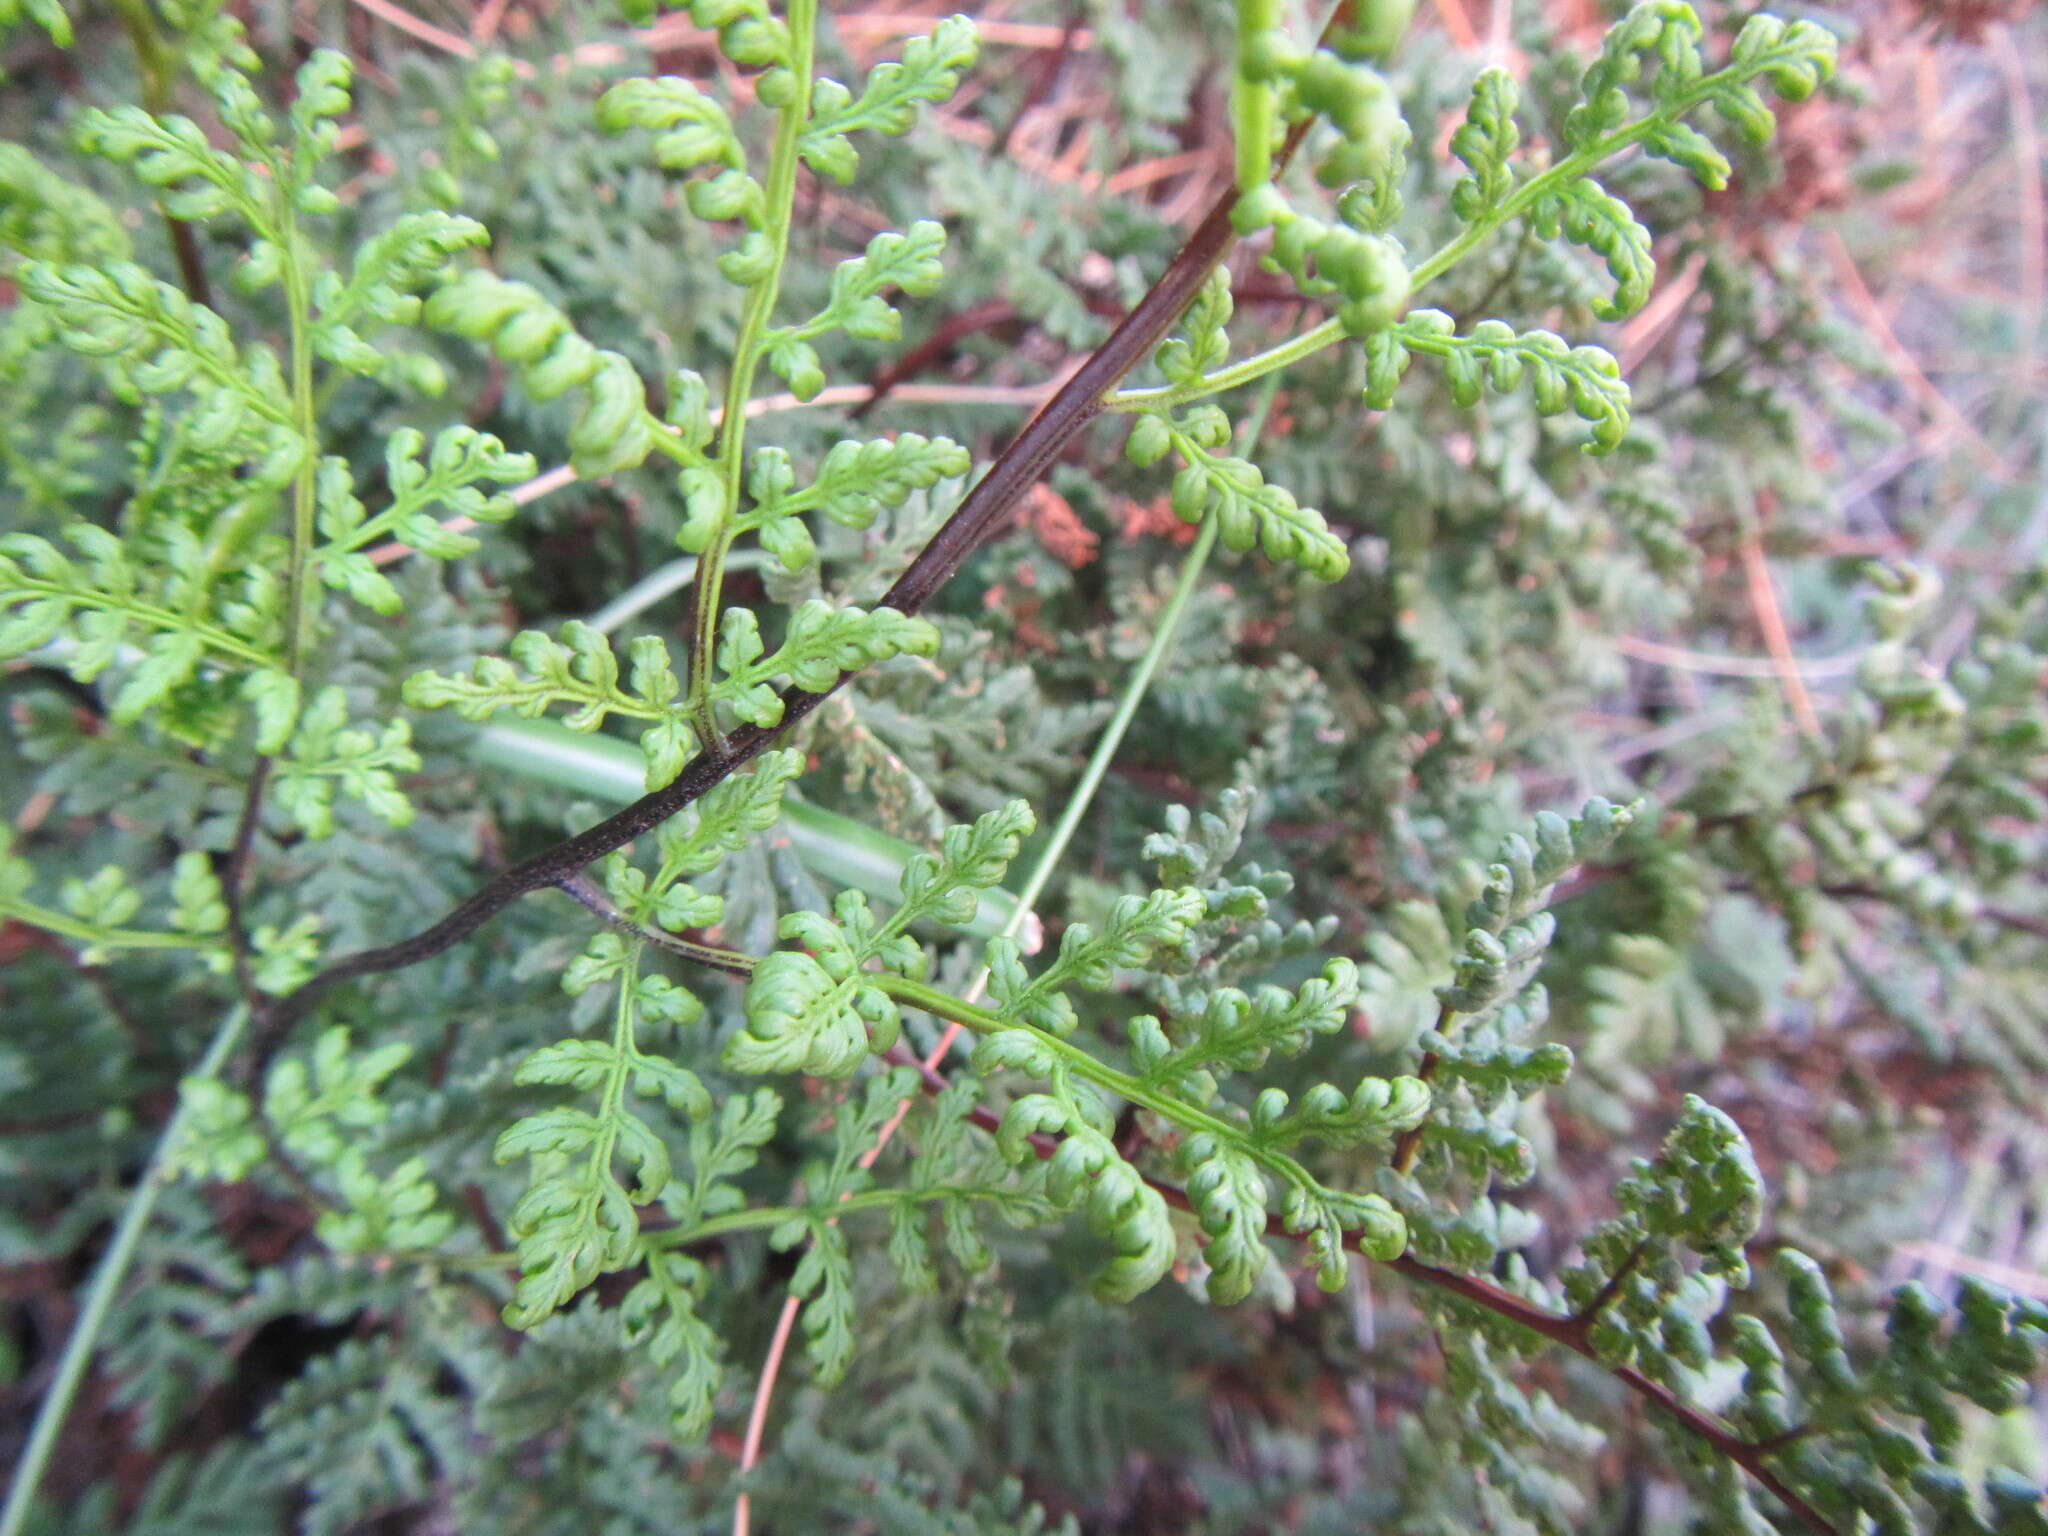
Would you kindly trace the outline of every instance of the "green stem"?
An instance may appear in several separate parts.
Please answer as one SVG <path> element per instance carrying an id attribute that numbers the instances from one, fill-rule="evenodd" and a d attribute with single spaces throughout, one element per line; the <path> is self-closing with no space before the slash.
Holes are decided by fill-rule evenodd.
<path id="1" fill-rule="evenodd" d="M 1109 1066 L 1085 1050 L 1048 1031 L 1007 1018 L 925 984 L 894 975 L 869 973 L 861 978 L 897 1000 L 985 1036 L 1022 1030 L 1058 1058 L 1070 1073 L 1151 1112 L 1191 1134 L 1209 1134 L 1238 1149 L 1289 1183 L 1320 1191 L 1320 1183 L 1293 1157 L 1250 1140 L 1242 1129 L 1179 1098 L 1156 1091 L 1143 1080 Z"/>
<path id="2" fill-rule="evenodd" d="M 704 467 L 706 462 L 702 452 L 685 444 L 671 425 L 651 410 L 643 410 L 641 414 L 642 423 L 649 435 L 653 450 L 684 467 Z"/>
<path id="3" fill-rule="evenodd" d="M 104 928 L 32 903 L 9 901 L 0 903 L 0 916 L 97 948 L 115 949 L 178 949 L 209 950 L 221 947 L 217 941 L 188 933 Z"/>
<path id="4" fill-rule="evenodd" d="M 20 1536 L 30 1512 L 31 1504 L 113 1304 L 124 1281 L 161 1189 L 168 1182 L 167 1167 L 184 1129 L 185 1113 L 182 1101 L 160 1136 L 141 1177 L 129 1196 L 111 1240 L 94 1273 L 82 1308 L 58 1362 L 52 1382 L 40 1405 L 0 1515 L 0 1536 Z M 191 1075 L 204 1078 L 216 1075 L 240 1034 L 249 1014 L 239 1005 L 225 1017 Z"/>
<path id="5" fill-rule="evenodd" d="M 283 277 L 291 337 L 291 382 L 294 428 L 301 440 L 301 462 L 295 479 L 286 608 L 288 670 L 295 679 L 300 678 L 311 639 L 312 620 L 318 605 L 309 589 L 316 528 L 316 479 L 319 457 L 313 370 L 311 295 L 301 256 L 295 217 L 282 190 L 277 199 L 284 241 Z"/>
<path id="6" fill-rule="evenodd" d="M 1195 539 L 1183 561 L 1176 585 L 1161 615 L 1147 650 L 1128 675 L 1117 705 L 1019 898 L 1020 907 L 1027 909 L 1035 902 L 1090 806 L 1165 656 L 1170 652 L 1189 601 L 1217 541 L 1220 526 L 1214 511 L 1205 516 Z"/>
<path id="7" fill-rule="evenodd" d="M 274 666 L 274 658 L 227 632 L 155 605 L 121 599 L 117 594 L 85 590 L 52 582 L 27 579 L 14 581 L 0 598 L 0 609 L 36 595 L 57 597 L 74 607 L 117 612 L 151 628 L 170 633 L 191 633 L 222 657 L 257 669 Z M 62 635 L 34 654 L 64 658 L 75 654 L 79 643 Z M 124 649 L 120 659 L 129 660 L 133 653 Z"/>
<path id="8" fill-rule="evenodd" d="M 1214 512 L 1205 517 L 1196 539 L 1184 558 L 1177 584 L 1162 613 L 1148 648 L 1126 679 L 1119 701 L 1018 898 L 1017 916 L 1004 928 L 1004 937 L 1013 936 L 1037 900 L 1089 808 L 1163 660 L 1172 649 L 1188 603 L 1215 546 L 1220 526 Z M 1277 377 L 1270 380 L 1247 423 L 1242 451 L 1248 455 L 1257 445 L 1278 387 Z"/>
<path id="9" fill-rule="evenodd" d="M 635 1033 L 635 990 L 642 946 L 629 944 L 618 978 L 618 998 L 614 1024 L 612 1061 L 603 1090 L 600 1123 L 587 1166 L 602 1173 L 611 1167 L 628 1078 L 637 1052 Z M 586 1199 L 582 1219 L 586 1225 L 595 1225 L 600 1196 L 594 1192 Z"/>
<path id="10" fill-rule="evenodd" d="M 1725 72 L 1708 78 L 1646 118 L 1587 145 L 1519 186 L 1481 218 L 1430 256 L 1410 274 L 1409 305 L 1431 283 L 1507 225 L 1609 157 L 1632 146 L 1707 101 L 1725 84 Z M 1286 342 L 1208 374 L 1193 383 L 1116 391 L 1105 399 L 1107 409 L 1123 411 L 1160 409 L 1236 388 L 1287 367 L 1345 339 L 1347 332 L 1339 319 L 1330 318 Z"/>
<path id="11" fill-rule="evenodd" d="M 773 253 L 768 273 L 750 290 L 742 317 L 721 418 L 717 466 L 723 484 L 718 522 L 701 556 L 695 595 L 687 706 L 707 747 L 723 745 L 712 705 L 713 663 L 725 561 L 734 537 L 743 476 L 746 409 L 780 287 L 790 233 L 800 138 L 809 116 L 818 0 L 790 0 L 787 24 L 791 40 L 792 96 L 780 115 L 764 192 L 766 231 Z"/>

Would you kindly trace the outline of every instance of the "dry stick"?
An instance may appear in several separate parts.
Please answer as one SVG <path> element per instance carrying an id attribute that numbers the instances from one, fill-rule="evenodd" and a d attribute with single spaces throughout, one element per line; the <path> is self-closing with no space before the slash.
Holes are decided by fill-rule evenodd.
<path id="1" fill-rule="evenodd" d="M 479 45 L 488 46 L 494 41 L 495 29 L 476 28 L 476 41 L 429 22 L 389 0 L 351 0 L 358 7 L 379 20 L 450 56 L 472 61 L 479 56 Z M 1059 47 L 1065 29 L 1053 26 L 982 21 L 976 27 L 980 42 L 1033 48 Z M 641 45 L 652 53 L 704 40 L 707 33 L 687 14 L 668 17 L 639 33 Z M 935 16 L 841 16 L 836 23 L 842 32 L 864 31 L 879 38 L 927 29 L 939 18 Z M 622 62 L 626 52 L 614 43 L 584 44 L 554 57 L 551 65 L 558 73 L 571 65 L 604 65 Z M 1084 28 L 1074 34 L 1070 46 L 1076 49 L 1094 48 L 1095 35 Z M 538 74 L 536 66 L 524 59 L 515 61 L 514 70 L 524 79 Z"/>
<path id="2" fill-rule="evenodd" d="M 1672 331 L 1699 287 L 1706 263 L 1704 255 L 1694 257 L 1671 282 L 1661 286 L 1654 298 L 1621 328 L 1618 360 L 1624 378 L 1632 376 L 1643 359 Z"/>
<path id="3" fill-rule="evenodd" d="M 984 301 L 944 320 L 922 341 L 871 373 L 866 396 L 847 413 L 850 421 L 858 421 L 886 399 L 900 385 L 946 357 L 958 343 L 969 336 L 1019 319 L 1020 313 L 1012 302 L 1001 298 Z"/>
<path id="4" fill-rule="evenodd" d="M 1739 546 L 1750 599 L 1786 698 L 1802 730 L 1815 741 L 1825 741 L 1825 734 L 1790 642 L 1767 561 L 1762 548 L 1760 530 L 1753 525 L 1744 532 Z"/>
<path id="5" fill-rule="evenodd" d="M 1788 671 L 1808 681 L 1831 679 L 1853 675 L 1864 660 L 1865 652 L 1860 650 L 1826 657 L 1777 659 L 1705 653 L 1625 633 L 1612 639 L 1616 649 L 1633 660 L 1682 671 L 1721 676 L 1758 679 L 1784 678 Z"/>
<path id="6" fill-rule="evenodd" d="M 388 0 L 353 0 L 359 7 L 371 15 L 429 45 L 458 58 L 473 59 L 477 57 L 478 49 L 469 39 L 430 23 Z"/>
<path id="7" fill-rule="evenodd" d="M 509 0 L 484 0 L 473 19 L 470 30 L 472 44 L 480 48 L 488 47 L 494 42 L 505 12 L 508 8 Z"/>
<path id="8" fill-rule="evenodd" d="M 1462 52 L 1477 52 L 1480 47 L 1479 39 L 1459 0 L 1435 0 L 1437 11 L 1455 47 Z"/>
<path id="9" fill-rule="evenodd" d="M 1036 49 L 1065 50 L 1088 50 L 1096 47 L 1096 36 L 1092 30 L 1044 23 L 1024 23 L 977 19 L 976 32 L 979 41 Z M 918 14 L 884 14 L 879 12 L 839 16 L 834 21 L 841 33 L 859 33 L 875 36 L 896 36 L 924 32 L 932 26 L 937 16 Z"/>

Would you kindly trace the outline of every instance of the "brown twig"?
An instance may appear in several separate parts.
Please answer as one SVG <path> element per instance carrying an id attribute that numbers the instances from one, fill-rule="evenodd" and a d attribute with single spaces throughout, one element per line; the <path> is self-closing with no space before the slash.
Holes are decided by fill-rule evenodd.
<path id="1" fill-rule="evenodd" d="M 1983 916 L 1998 925 L 2048 939 L 2048 916 L 2025 913 L 2003 907 L 1987 906 L 1982 909 Z"/>
<path id="2" fill-rule="evenodd" d="M 2010 473 L 2001 455 L 1928 377 L 1911 351 L 1903 344 L 1863 278 L 1859 267 L 1839 233 L 1830 229 L 1822 238 L 1844 298 L 1878 347 L 1885 353 L 1901 383 L 1921 402 L 1933 417 L 1954 429 L 1968 441 L 1985 469 L 2003 479 Z"/>
<path id="3" fill-rule="evenodd" d="M 1028 422 L 884 596 L 883 603 L 905 613 L 919 612 L 972 553 L 1001 531 L 1017 505 L 1079 433 L 1104 411 L 1104 397 L 1150 352 L 1197 293 L 1232 242 L 1233 191 L 1220 198 L 1152 287 L 1105 341 Z M 343 982 L 420 963 L 461 941 L 522 896 L 565 882 L 590 863 L 659 826 L 781 739 L 854 675 L 844 672 L 824 690 L 784 689 L 782 722 L 769 730 L 746 723 L 692 760 L 676 780 L 583 832 L 547 848 L 484 885 L 441 920 L 406 940 L 342 957 L 279 1001 L 261 1023 L 252 1055 L 260 1063 L 313 1003 Z M 1306 124 L 1289 136 L 1288 153 L 1298 144 Z"/>
<path id="4" fill-rule="evenodd" d="M 1392 1167 L 1404 1177 L 1412 1173 L 1427 1126 L 1426 1120 L 1403 1131 L 1397 1139 L 1391 1157 Z M 1440 1067 L 1440 1058 L 1435 1051 L 1425 1051 L 1414 1076 L 1426 1084 L 1432 1080 Z M 1433 1032 L 1443 1034 L 1453 1016 L 1453 1012 L 1441 1004 Z"/>

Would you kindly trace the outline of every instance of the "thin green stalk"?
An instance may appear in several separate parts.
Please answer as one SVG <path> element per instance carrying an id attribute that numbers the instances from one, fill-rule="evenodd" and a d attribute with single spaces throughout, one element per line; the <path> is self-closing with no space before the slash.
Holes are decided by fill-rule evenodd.
<path id="1" fill-rule="evenodd" d="M 1089 808 L 1163 660 L 1173 646 L 1188 603 L 1218 539 L 1219 523 L 1213 512 L 1204 518 L 1196 539 L 1184 558 L 1179 577 L 1146 651 L 1126 679 L 1119 701 L 1044 848 L 1018 897 L 1018 914 L 1003 932 L 1012 937 L 1036 901 Z M 1262 433 L 1278 384 L 1277 376 L 1269 381 L 1248 421 L 1243 446 L 1245 454 L 1253 451 Z"/>
<path id="2" fill-rule="evenodd" d="M 300 256 L 297 226 L 283 192 L 277 196 L 284 239 L 283 278 L 290 327 L 292 405 L 295 430 L 302 440 L 301 461 L 294 485 L 286 610 L 288 670 L 295 679 L 301 675 L 317 603 L 309 588 L 316 523 L 316 479 L 319 457 L 313 370 L 311 295 Z"/>
<path id="3" fill-rule="evenodd" d="M 220 948 L 218 941 L 190 933 L 102 927 L 37 904 L 18 901 L 0 902 L 0 916 L 97 948 L 112 949 L 186 949 L 206 951 Z"/>
<path id="4" fill-rule="evenodd" d="M 793 93 L 779 120 L 764 192 L 768 235 L 774 255 L 767 275 L 749 291 L 739 331 L 721 419 L 717 465 L 723 486 L 718 521 L 701 556 L 695 595 L 687 706 L 707 747 L 723 744 L 712 707 L 713 663 L 725 561 L 734 536 L 743 480 L 746 409 L 779 292 L 790 234 L 800 139 L 809 117 L 814 56 L 817 0 L 790 0 L 787 23 L 791 40 Z"/>
<path id="5" fill-rule="evenodd" d="M 142 1175 L 129 1196 L 111 1240 L 94 1273 L 82 1309 L 62 1352 L 51 1385 L 38 1409 L 0 1516 L 0 1536 L 20 1536 L 30 1512 L 31 1504 L 105 1324 L 167 1177 L 168 1161 L 184 1130 L 185 1112 L 182 1101 L 159 1138 Z M 224 1019 L 191 1075 L 214 1077 L 238 1039 L 249 1015 L 246 1006 L 238 1005 Z"/>
<path id="6" fill-rule="evenodd" d="M 1102 1088 L 1192 1134 L 1208 1134 L 1236 1147 L 1289 1182 L 1314 1190 L 1322 1186 L 1291 1156 L 1247 1139 L 1244 1130 L 1180 1098 L 1157 1092 L 1140 1079 L 1108 1065 L 1089 1052 L 1048 1031 L 1009 1019 L 920 982 L 889 974 L 873 974 L 863 978 L 902 1003 L 956 1023 L 977 1034 L 988 1035 L 1017 1031 L 1027 1033 L 1057 1058 L 1071 1075 Z"/>
<path id="7" fill-rule="evenodd" d="M 1184 561 L 1174 590 L 1161 615 L 1149 647 L 1129 675 L 1117 705 L 1019 897 L 1020 912 L 1031 909 L 1091 805 L 1164 657 L 1170 652 L 1189 601 L 1217 541 L 1220 526 L 1215 512 L 1206 515 Z"/>
<path id="8" fill-rule="evenodd" d="M 603 1111 L 588 1163 L 593 1169 L 609 1169 L 617 1142 L 620 1108 L 624 1099 L 627 1081 L 637 1052 L 635 1033 L 635 990 L 642 950 L 640 945 L 628 945 L 618 979 L 618 995 L 612 1039 L 613 1052 L 611 1065 L 602 1092 Z M 586 1202 L 585 1221 L 596 1219 L 589 1207 L 595 1205 L 599 1197 L 593 1194 Z"/>

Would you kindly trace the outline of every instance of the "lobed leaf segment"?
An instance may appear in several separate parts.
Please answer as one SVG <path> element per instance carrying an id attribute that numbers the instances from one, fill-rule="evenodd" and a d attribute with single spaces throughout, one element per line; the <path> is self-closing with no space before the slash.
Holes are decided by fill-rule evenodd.
<path id="1" fill-rule="evenodd" d="M 156 510 L 140 496 L 120 534 L 73 516 L 56 539 L 10 534 L 0 554 L 0 656 L 43 656 L 84 684 L 113 678 L 107 714 L 118 725 L 147 722 L 184 746 L 275 758 L 275 806 L 306 835 L 332 833 L 337 790 L 392 826 L 411 817 L 397 777 L 419 767 L 403 720 L 351 726 L 347 693 L 309 678 L 312 642 L 323 626 L 319 589 L 331 586 L 382 615 L 397 611 L 399 591 L 366 557 L 371 545 L 397 536 L 444 560 L 475 547 L 440 524 L 448 513 L 486 522 L 511 515 L 510 498 L 482 487 L 531 477 L 535 460 L 465 426 L 446 427 L 432 441 L 409 427 L 388 439 L 382 508 L 367 510 L 342 459 L 321 456 L 317 401 L 343 378 L 366 379 L 385 389 L 432 397 L 446 386 L 438 360 L 394 342 L 461 282 L 454 264 L 488 239 L 478 222 L 436 209 L 405 214 L 366 235 L 343 265 L 331 262 L 309 228 L 341 207 L 323 178 L 350 103 L 350 64 L 341 54 L 317 50 L 298 71 L 293 104 L 281 120 L 265 107 L 248 73 L 256 61 L 225 21 L 201 72 L 223 132 L 213 138 L 186 117 L 129 106 L 82 113 L 74 139 L 82 152 L 126 166 L 172 221 L 233 221 L 247 234 L 248 254 L 234 274 L 241 291 L 280 290 L 287 323 L 287 353 L 239 335 L 220 311 L 151 275 L 102 229 L 97 202 L 12 150 L 4 174 L 31 196 L 6 223 L 20 318 L 98 370 L 118 397 L 147 406 L 165 424 L 166 479 L 183 473 L 209 488 L 204 508 Z"/>
<path id="2" fill-rule="evenodd" d="M 1160 361 L 1166 385 L 1122 391 L 1112 402 L 1123 409 L 1158 411 L 1248 382 L 1351 336 L 1367 346 L 1367 404 L 1387 409 L 1413 352 L 1442 358 L 1457 404 L 1476 405 L 1484 387 L 1508 391 L 1526 382 L 1540 414 L 1574 414 L 1592 426 L 1589 451 L 1609 453 L 1627 432 L 1629 397 L 1613 358 L 1602 349 L 1484 319 L 1463 337 L 1439 310 L 1404 315 L 1420 292 L 1501 231 L 1521 222 L 1540 241 L 1568 240 L 1599 255 L 1615 285 L 1612 297 L 1593 306 L 1601 318 L 1622 319 L 1645 304 L 1656 275 L 1649 232 L 1592 174 L 1602 163 L 1635 147 L 1680 166 L 1710 188 L 1724 187 L 1731 168 L 1722 152 L 1686 119 L 1709 108 L 1752 142 L 1768 139 L 1775 125 L 1758 85 L 1789 101 L 1803 100 L 1833 73 L 1835 39 L 1817 23 L 1751 16 L 1718 71 L 1704 64 L 1699 17 L 1682 0 L 1647 0 L 1611 29 L 1565 124 L 1566 154 L 1548 167 L 1530 170 L 1520 159 L 1519 86 L 1504 69 L 1483 71 L 1450 148 L 1468 170 L 1452 190 L 1451 211 L 1465 227 L 1427 259 L 1411 261 L 1395 235 L 1410 135 L 1391 88 L 1370 64 L 1387 50 L 1384 26 L 1340 27 L 1312 50 L 1289 38 L 1277 0 L 1241 3 L 1232 107 L 1238 154 L 1234 226 L 1244 236 L 1273 231 L 1263 264 L 1292 278 L 1306 296 L 1335 304 L 1336 316 L 1269 351 L 1229 364 L 1227 343 L 1211 342 Z M 1318 157 L 1317 178 L 1343 190 L 1333 220 L 1301 210 L 1275 179 L 1284 129 L 1326 125 L 1336 138 Z M 1132 454 L 1148 463 L 1180 443 L 1142 424 Z M 1303 561 L 1326 575 L 1342 567 Z"/>
<path id="3" fill-rule="evenodd" d="M 1340 1025 L 1356 990 L 1356 968 L 1338 961 L 1298 992 L 1220 993 L 1200 1020 L 1139 1019 L 1131 1027 L 1132 1071 L 1108 1065 L 1072 1039 L 1078 1020 L 1071 990 L 1109 988 L 1121 968 L 1142 965 L 1182 944 L 1210 910 L 1204 893 L 1191 887 L 1122 898 L 1099 930 L 1079 923 L 1067 929 L 1056 958 L 1035 977 L 1025 971 L 1015 941 L 998 938 L 987 946 L 991 1004 L 980 1007 L 924 986 L 925 953 L 904 931 L 920 918 L 958 925 L 973 916 L 973 891 L 995 883 L 1033 823 L 1027 807 L 1016 803 L 948 833 L 939 857 L 906 873 L 903 903 L 890 921 L 877 924 L 856 892 L 840 896 L 833 921 L 800 912 L 785 920 L 784 935 L 802 940 L 808 952 L 781 951 L 760 963 L 748 990 L 748 1029 L 727 1048 L 725 1063 L 736 1070 L 843 1074 L 895 1042 L 904 1003 L 958 1022 L 981 1035 L 972 1061 L 977 1074 L 1021 1074 L 1045 1085 L 1013 1099 L 995 1126 L 995 1147 L 1012 1163 L 1033 1163 L 1042 1138 L 1058 1138 L 1045 1169 L 1045 1193 L 1057 1208 L 1078 1211 L 1114 1254 L 1094 1282 L 1104 1299 L 1128 1300 L 1159 1281 L 1173 1262 L 1179 1245 L 1166 1202 L 1112 1140 L 1115 1099 L 1137 1106 L 1186 1133 L 1187 1195 L 1211 1244 L 1212 1296 L 1241 1300 L 1266 1262 L 1267 1178 L 1280 1182 L 1288 1229 L 1309 1235 L 1325 1285 L 1341 1284 L 1346 1233 L 1384 1257 L 1401 1251 L 1400 1220 L 1383 1199 L 1332 1191 L 1309 1175 L 1292 1153 L 1305 1140 L 1340 1147 L 1387 1139 L 1422 1116 L 1428 1092 L 1413 1080 L 1365 1080 L 1347 1093 L 1323 1084 L 1292 1108 L 1285 1094 L 1269 1089 L 1246 1111 L 1218 1098 L 1218 1079 L 1279 1049 L 1291 1053 Z"/>

